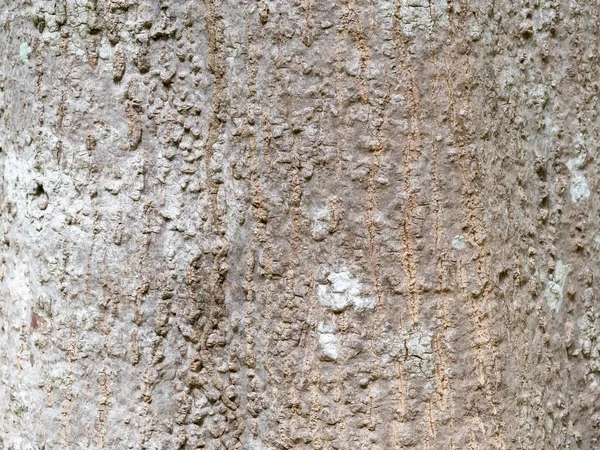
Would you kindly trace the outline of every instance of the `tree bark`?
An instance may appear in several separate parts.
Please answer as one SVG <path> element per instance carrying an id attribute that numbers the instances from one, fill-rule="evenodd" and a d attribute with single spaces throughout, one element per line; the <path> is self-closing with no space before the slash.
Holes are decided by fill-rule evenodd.
<path id="1" fill-rule="evenodd" d="M 600 244 L 598 147 L 599 29 L 598 1 L 384 0 L 25 0 L 0 0 L 0 255 L 0 449 L 432 449 L 599 449 L 600 320 L 597 300 Z"/>

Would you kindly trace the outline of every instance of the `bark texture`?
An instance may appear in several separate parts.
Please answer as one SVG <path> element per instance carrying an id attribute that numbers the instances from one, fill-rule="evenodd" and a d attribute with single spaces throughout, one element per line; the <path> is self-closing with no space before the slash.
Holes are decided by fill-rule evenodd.
<path id="1" fill-rule="evenodd" d="M 597 0 L 225 0 L 0 0 L 0 449 L 340 449 L 597 449 L 600 429 L 600 326 L 598 296 L 600 233 L 598 89 L 600 80 L 599 7 Z"/>

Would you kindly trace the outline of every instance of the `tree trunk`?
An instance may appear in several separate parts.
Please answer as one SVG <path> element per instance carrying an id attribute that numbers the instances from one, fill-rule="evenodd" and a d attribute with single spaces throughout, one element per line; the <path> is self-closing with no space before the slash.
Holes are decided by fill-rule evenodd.
<path id="1" fill-rule="evenodd" d="M 387 0 L 26 0 L 0 0 L 0 201 L 0 449 L 340 449 L 597 449 L 600 423 L 600 308 L 596 300 L 600 275 L 599 120 L 599 8 L 597 1 Z"/>

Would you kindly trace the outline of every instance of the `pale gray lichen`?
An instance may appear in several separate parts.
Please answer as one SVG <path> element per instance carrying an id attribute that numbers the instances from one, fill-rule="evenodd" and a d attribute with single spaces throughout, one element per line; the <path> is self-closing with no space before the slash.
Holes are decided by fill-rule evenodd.
<path id="1" fill-rule="evenodd" d="M 29 58 L 29 55 L 32 51 L 32 49 L 27 42 L 23 42 L 20 46 L 19 53 L 20 58 L 22 62 L 27 62 Z"/>
<path id="2" fill-rule="evenodd" d="M 547 278 L 549 278 L 545 292 L 545 298 L 551 311 L 558 312 L 562 304 L 565 284 L 566 284 L 566 280 L 570 270 L 570 265 L 566 265 L 560 260 L 556 262 L 554 273 Z"/>
<path id="3" fill-rule="evenodd" d="M 362 283 L 345 268 L 338 272 L 331 272 L 328 277 L 329 284 L 321 284 L 317 286 L 317 297 L 319 301 L 324 307 L 329 308 L 335 312 L 341 312 L 350 306 L 354 306 L 355 311 L 362 311 L 374 308 L 378 300 L 374 297 L 366 297 L 361 295 Z"/>
<path id="4" fill-rule="evenodd" d="M 600 322 L 598 320 L 598 314 L 590 311 L 588 311 L 577 320 L 578 336 L 577 344 L 571 351 L 575 357 L 581 353 L 589 360 L 589 366 L 591 370 L 596 371 L 600 370 L 600 343 L 597 339 L 600 330 L 599 329 Z M 590 289 L 589 297 L 593 298 L 593 290 Z"/>
<path id="5" fill-rule="evenodd" d="M 327 235 L 329 231 L 330 227 L 330 212 L 328 207 L 325 207 L 314 210 L 313 219 L 311 229 L 312 235 L 315 240 L 319 241 L 324 239 Z"/>
<path id="6" fill-rule="evenodd" d="M 420 325 L 415 328 L 404 330 L 387 338 L 383 339 L 376 343 L 376 350 L 381 356 L 381 365 L 387 365 L 392 361 L 401 361 L 407 373 L 414 375 L 421 375 L 431 379 L 435 373 L 436 363 L 432 340 L 433 337 L 431 331 Z"/>

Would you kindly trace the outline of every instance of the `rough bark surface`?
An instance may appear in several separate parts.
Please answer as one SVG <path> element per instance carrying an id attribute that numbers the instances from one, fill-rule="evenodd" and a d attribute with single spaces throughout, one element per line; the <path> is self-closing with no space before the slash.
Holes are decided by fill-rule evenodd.
<path id="1" fill-rule="evenodd" d="M 599 449 L 600 309 L 597 303 L 600 248 L 598 144 L 599 28 L 600 5 L 594 0 L 334 0 L 0 0 L 0 281 L 0 449 L 525 449 Z"/>

